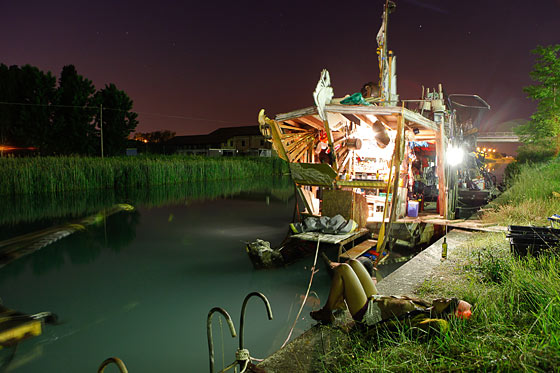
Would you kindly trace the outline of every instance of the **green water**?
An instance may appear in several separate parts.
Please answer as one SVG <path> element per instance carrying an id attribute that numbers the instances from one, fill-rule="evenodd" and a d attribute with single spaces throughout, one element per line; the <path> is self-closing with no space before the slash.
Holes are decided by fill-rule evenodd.
<path id="1" fill-rule="evenodd" d="M 103 360 L 111 356 L 121 357 L 131 372 L 208 372 L 208 350 L 206 332 L 206 316 L 211 307 L 219 306 L 227 309 L 238 329 L 241 305 L 246 294 L 257 290 L 268 296 L 275 319 L 268 321 L 262 300 L 254 298 L 248 303 L 245 326 L 245 345 L 254 357 L 265 357 L 279 348 L 286 339 L 307 288 L 312 258 L 286 268 L 269 271 L 254 271 L 246 254 L 243 242 L 261 238 L 277 244 L 284 238 L 294 210 L 293 190 L 289 180 L 270 180 L 240 185 L 214 184 L 136 192 L 57 196 L 6 201 L 1 219 L 0 235 L 3 239 L 81 218 L 117 202 L 129 202 L 137 208 L 134 212 L 123 212 L 110 216 L 106 221 L 69 236 L 0 268 L 0 296 L 7 307 L 28 313 L 51 311 L 59 316 L 59 325 L 46 325 L 41 336 L 22 342 L 17 349 L 0 350 L 0 372 L 94 372 Z M 216 363 L 217 370 L 233 360 L 239 339 L 231 337 L 225 323 L 220 327 L 221 316 L 215 314 L 213 323 Z M 313 325 L 307 313 L 326 298 L 329 280 L 325 270 L 321 270 L 315 277 L 310 298 L 294 331 L 293 338 Z"/>

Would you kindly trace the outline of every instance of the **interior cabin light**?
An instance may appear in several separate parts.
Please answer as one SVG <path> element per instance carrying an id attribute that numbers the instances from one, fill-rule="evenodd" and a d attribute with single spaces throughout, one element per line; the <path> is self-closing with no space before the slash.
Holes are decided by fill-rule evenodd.
<path id="1" fill-rule="evenodd" d="M 448 164 L 452 166 L 456 166 L 462 163 L 464 155 L 464 151 L 461 147 L 457 146 L 449 145 L 447 153 L 447 160 Z"/>

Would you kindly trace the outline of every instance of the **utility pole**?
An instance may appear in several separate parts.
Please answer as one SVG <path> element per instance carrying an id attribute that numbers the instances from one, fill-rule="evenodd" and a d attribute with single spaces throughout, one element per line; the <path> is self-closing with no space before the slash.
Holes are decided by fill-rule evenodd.
<path id="1" fill-rule="evenodd" d="M 104 156 L 103 139 L 103 117 L 102 115 L 103 111 L 102 104 L 100 104 L 100 127 L 101 145 L 101 158 L 105 157 Z"/>

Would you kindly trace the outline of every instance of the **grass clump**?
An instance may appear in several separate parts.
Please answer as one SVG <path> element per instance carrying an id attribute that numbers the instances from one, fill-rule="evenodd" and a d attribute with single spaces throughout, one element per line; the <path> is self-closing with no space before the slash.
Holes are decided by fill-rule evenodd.
<path id="1" fill-rule="evenodd" d="M 556 256 L 548 255 L 535 258 L 516 258 L 510 253 L 509 246 L 502 234 L 476 234 L 469 244 L 454 250 L 453 258 L 441 265 L 431 279 L 422 285 L 418 291 L 423 298 L 428 299 L 443 296 L 456 296 L 473 304 L 473 316 L 467 321 L 452 318 L 448 332 L 426 335 L 404 325 L 397 331 L 388 332 L 382 330 L 372 334 L 353 333 L 351 343 L 337 351 L 340 356 L 337 362 L 327 367 L 326 371 L 351 372 L 380 371 L 395 372 L 466 371 L 555 371 L 560 363 L 560 262 Z"/>
<path id="2" fill-rule="evenodd" d="M 547 217 L 560 212 L 560 162 L 557 160 L 546 163 L 521 165 L 508 190 L 491 203 L 483 214 L 484 221 L 505 225 L 547 225 Z"/>

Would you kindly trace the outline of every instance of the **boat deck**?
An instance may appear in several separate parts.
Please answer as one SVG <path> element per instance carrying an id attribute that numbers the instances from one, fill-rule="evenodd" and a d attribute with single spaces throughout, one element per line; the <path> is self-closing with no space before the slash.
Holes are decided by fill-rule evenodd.
<path id="1" fill-rule="evenodd" d="M 493 223 L 485 223 L 480 220 L 474 219 L 457 219 L 451 220 L 442 218 L 441 215 L 434 213 L 419 213 L 419 217 L 406 217 L 397 219 L 396 223 L 428 223 L 436 225 L 441 225 L 461 229 L 477 231 L 494 232 L 507 232 L 507 227 L 498 225 Z"/>
<path id="2" fill-rule="evenodd" d="M 326 243 L 336 245 L 338 245 L 338 258 L 340 258 L 342 254 L 345 245 L 360 238 L 369 233 L 369 230 L 366 228 L 362 228 L 357 231 L 351 233 L 339 235 L 332 234 L 328 234 L 317 232 L 307 232 L 294 235 L 291 236 L 292 239 L 296 239 L 321 243 Z M 368 250 L 366 249 L 362 253 Z M 358 247 L 358 245 L 354 247 Z"/>

